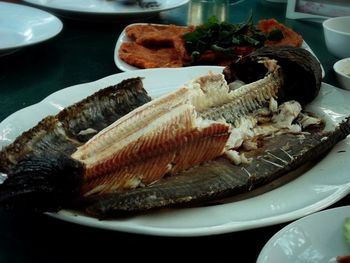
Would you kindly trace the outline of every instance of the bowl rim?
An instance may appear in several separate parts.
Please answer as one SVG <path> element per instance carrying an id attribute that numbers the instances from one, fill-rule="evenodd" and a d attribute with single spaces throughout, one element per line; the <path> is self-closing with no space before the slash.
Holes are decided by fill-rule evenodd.
<path id="1" fill-rule="evenodd" d="M 350 36 L 350 32 L 345 32 L 334 28 L 329 26 L 329 23 L 336 20 L 349 19 L 350 22 L 350 16 L 337 16 L 339 17 L 335 17 L 329 18 L 327 19 L 322 22 L 323 28 L 328 30 L 334 32 L 348 36 Z"/>
<path id="2" fill-rule="evenodd" d="M 339 70 L 338 66 L 342 63 L 347 60 L 349 60 L 349 64 L 350 62 L 350 57 L 345 58 L 341 59 L 334 63 L 333 68 L 333 69 L 336 73 L 337 74 L 338 74 L 344 77 L 349 80 L 350 80 L 350 75 L 346 75 L 346 74 L 340 71 Z"/>

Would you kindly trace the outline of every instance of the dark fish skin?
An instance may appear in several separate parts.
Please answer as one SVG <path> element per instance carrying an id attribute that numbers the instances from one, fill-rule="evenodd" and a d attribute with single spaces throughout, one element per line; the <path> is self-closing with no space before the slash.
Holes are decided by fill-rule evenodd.
<path id="1" fill-rule="evenodd" d="M 76 150 L 77 146 L 82 144 L 95 134 L 132 110 L 151 100 L 144 89 L 141 78 L 131 78 L 123 81 L 116 85 L 105 88 L 82 100 L 66 108 L 54 116 L 49 116 L 45 118 L 34 127 L 21 135 L 11 144 L 0 151 L 0 172 L 6 174 L 7 178 L 0 186 L 0 204 L 4 204 L 9 207 L 16 207 L 29 208 L 42 211 L 56 210 L 70 202 L 79 194 L 79 186 L 81 185 L 84 167 L 81 163 L 71 158 L 70 154 Z M 93 129 L 94 133 L 82 136 L 78 133 L 87 129 Z"/>
<path id="2" fill-rule="evenodd" d="M 96 130 L 96 133 L 108 126 L 112 123 L 132 110 L 152 100 L 151 99 L 143 87 L 142 79 L 139 77 L 124 80 L 116 85 L 108 87 L 88 97 L 82 101 L 63 110 L 57 116 L 62 123 L 69 137 L 83 143 L 90 139 L 95 133 L 90 134 L 83 136 L 79 134 L 80 131 L 88 129 Z"/>
<path id="3" fill-rule="evenodd" d="M 23 159 L 28 159 L 32 155 L 45 155 L 49 151 L 56 151 L 63 152 L 69 155 L 76 150 L 77 146 L 81 145 L 89 139 L 95 134 L 132 110 L 151 100 L 144 89 L 141 78 L 131 78 L 123 81 L 116 85 L 105 88 L 82 100 L 66 108 L 54 116 L 48 116 L 41 121 L 34 127 L 20 135 L 14 142 L 0 151 L 0 172 L 7 174 L 15 164 Z M 89 129 L 96 131 L 85 135 L 78 134 L 80 132 Z"/>
<path id="4" fill-rule="evenodd" d="M 23 159 L 12 169 L 4 183 L 0 185 L 0 205 L 7 208 L 14 208 L 24 210 L 36 211 L 40 212 L 47 211 L 57 211 L 62 208 L 70 205 L 72 201 L 79 195 L 78 187 L 82 181 L 82 175 L 84 167 L 78 162 L 66 155 L 57 151 L 48 151 L 46 154 L 29 156 Z"/>
<path id="5" fill-rule="evenodd" d="M 131 191 L 101 195 L 96 198 L 89 199 L 84 201 L 85 211 L 89 214 L 101 218 L 108 218 L 132 212 L 138 212 L 163 207 L 178 205 L 191 205 L 211 201 L 249 191 L 255 188 L 268 183 L 278 178 L 308 162 L 316 159 L 328 151 L 337 143 L 346 138 L 350 131 L 350 116 L 345 121 L 340 124 L 334 131 L 325 133 L 319 132 L 311 133 L 303 135 L 287 134 L 281 135 L 271 138 L 264 142 L 264 146 L 252 153 L 246 155 L 253 158 L 252 163 L 237 166 L 232 164 L 224 158 L 219 158 L 204 165 L 199 166 L 186 171 L 176 176 L 160 180 L 159 182 L 147 187 L 135 189 Z"/>

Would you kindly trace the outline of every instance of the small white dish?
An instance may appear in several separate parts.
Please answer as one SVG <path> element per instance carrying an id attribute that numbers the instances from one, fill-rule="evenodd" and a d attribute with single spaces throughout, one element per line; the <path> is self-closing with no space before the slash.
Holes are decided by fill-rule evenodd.
<path id="1" fill-rule="evenodd" d="M 318 212 L 300 219 L 288 225 L 274 235 L 266 244 L 262 250 L 257 260 L 257 263 L 281 262 L 286 263 L 336 263 L 336 256 L 350 255 L 350 247 L 346 242 L 344 235 L 344 225 L 347 218 L 350 217 L 350 206 L 343 206 Z"/>
<path id="2" fill-rule="evenodd" d="M 350 16 L 343 16 L 337 17 L 327 19 L 323 22 L 323 26 L 325 41 L 327 47 L 330 52 L 337 57 L 342 58 L 350 57 Z"/>
<path id="3" fill-rule="evenodd" d="M 132 42 L 133 40 L 129 38 L 126 34 L 126 29 L 128 26 L 141 25 L 146 25 L 146 23 L 135 23 L 129 25 L 125 28 L 124 29 L 119 36 L 116 43 L 114 53 L 114 60 L 115 64 L 120 70 L 125 72 L 130 71 L 139 70 L 140 68 L 131 65 L 127 63 L 121 59 L 120 58 L 118 53 L 122 43 L 127 42 Z M 303 40 L 302 47 L 303 48 L 308 51 L 315 56 L 318 61 L 320 61 L 319 60 L 313 51 L 308 44 L 304 41 Z M 321 64 L 322 76 L 323 78 L 325 75 L 324 69 L 322 65 Z M 152 24 L 154 25 L 161 26 L 161 24 Z"/>
<path id="4" fill-rule="evenodd" d="M 336 62 L 333 67 L 334 71 L 336 72 L 337 78 L 340 84 L 343 89 L 350 90 L 350 56 L 349 58 L 345 58 Z"/>
<path id="5" fill-rule="evenodd" d="M 47 12 L 35 8 L 22 5 L 2 2 L 0 2 L 0 56 L 11 53 L 20 48 L 42 42 L 55 36 L 62 30 L 63 26 L 62 22 L 58 18 Z"/>

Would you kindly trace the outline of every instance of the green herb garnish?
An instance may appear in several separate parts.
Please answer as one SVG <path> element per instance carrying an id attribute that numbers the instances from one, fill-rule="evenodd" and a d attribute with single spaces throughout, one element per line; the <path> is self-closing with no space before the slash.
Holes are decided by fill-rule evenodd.
<path id="1" fill-rule="evenodd" d="M 207 22 L 200 26 L 197 26 L 195 31 L 184 34 L 183 38 L 185 42 L 186 49 L 191 56 L 192 60 L 191 64 L 195 64 L 200 57 L 206 50 L 210 50 L 222 53 L 230 57 L 235 57 L 234 48 L 237 47 L 251 47 L 258 48 L 264 45 L 266 40 L 279 40 L 283 38 L 283 33 L 278 29 L 274 29 L 268 35 L 257 29 L 253 22 L 253 17 L 251 13 L 246 22 L 232 24 L 225 22 L 219 22 L 215 16 L 209 18 Z"/>

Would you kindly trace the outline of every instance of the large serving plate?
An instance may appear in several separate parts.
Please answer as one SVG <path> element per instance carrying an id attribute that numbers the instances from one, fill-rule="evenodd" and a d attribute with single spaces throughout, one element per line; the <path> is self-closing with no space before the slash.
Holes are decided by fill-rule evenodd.
<path id="1" fill-rule="evenodd" d="M 347 174 L 350 168 L 349 157 L 350 151 L 349 138 L 339 143 L 319 162 L 304 174 L 277 188 L 254 197 L 246 198 L 238 201 L 203 207 L 166 209 L 126 218 L 102 221 L 75 211 L 63 210 L 57 213 L 49 214 L 59 219 L 88 226 L 106 229 L 146 234 L 174 236 L 193 236 L 223 233 L 255 228 L 290 221 L 320 210 L 336 202 L 350 192 L 350 178 Z M 42 118 L 50 114 L 54 114 L 65 107 L 91 94 L 99 89 L 119 82 L 124 79 L 139 76 L 144 78 L 144 86 L 151 96 L 155 97 L 173 90 L 195 77 L 206 74 L 210 71 L 221 72 L 223 67 L 204 66 L 173 69 L 151 69 L 125 72 L 113 75 L 94 82 L 72 86 L 54 93 L 39 103 L 18 111 L 11 115 L 0 123 L 0 147 L 9 144 L 22 132 L 33 126 Z M 327 129 L 332 128 L 350 113 L 350 92 L 323 83 L 319 96 L 309 105 L 308 110 L 315 112 L 327 121 Z"/>
<path id="2" fill-rule="evenodd" d="M 275 234 L 266 244 L 262 250 L 257 260 L 257 263 L 268 263 L 273 262 L 294 263 L 298 262 L 311 263 L 336 263 L 336 257 L 350 255 L 350 247 L 347 243 L 344 234 L 344 226 L 346 221 L 350 216 L 350 206 L 343 206 L 318 212 L 293 222 L 288 225 Z"/>
<path id="3" fill-rule="evenodd" d="M 139 70 L 140 68 L 134 66 L 127 63 L 121 59 L 120 60 L 119 54 L 119 50 L 122 44 L 122 43 L 129 42 L 133 42 L 133 40 L 128 37 L 126 33 L 126 29 L 128 26 L 141 25 L 146 25 L 146 23 L 135 23 L 129 25 L 125 28 L 124 29 L 118 37 L 118 38 L 116 42 L 114 53 L 114 61 L 116 66 L 122 71 L 128 71 Z M 319 62 L 319 60 L 309 45 L 304 41 L 303 42 L 301 47 L 310 52 Z M 321 64 L 322 73 L 322 77 L 324 77 L 325 73 L 322 65 Z M 163 26 L 160 24 L 153 24 L 159 26 Z"/>
<path id="4" fill-rule="evenodd" d="M 17 49 L 45 41 L 57 35 L 62 30 L 63 26 L 62 22 L 56 17 L 42 10 L 22 5 L 2 2 L 0 2 L 0 56 L 6 54 L 10 53 Z"/>
<path id="5" fill-rule="evenodd" d="M 101 15 L 116 16 L 122 18 L 130 18 L 141 17 L 156 14 L 160 12 L 169 10 L 175 8 L 179 7 L 189 2 L 189 0 L 167 0 L 157 1 L 158 6 L 151 6 L 146 4 L 149 3 L 154 2 L 154 0 L 146 0 L 142 1 L 147 5 L 145 7 L 141 7 L 136 4 L 133 5 L 123 4 L 121 0 L 53 0 L 23 0 L 26 2 L 38 6 L 61 12 L 65 12 L 79 14 L 97 15 Z"/>

